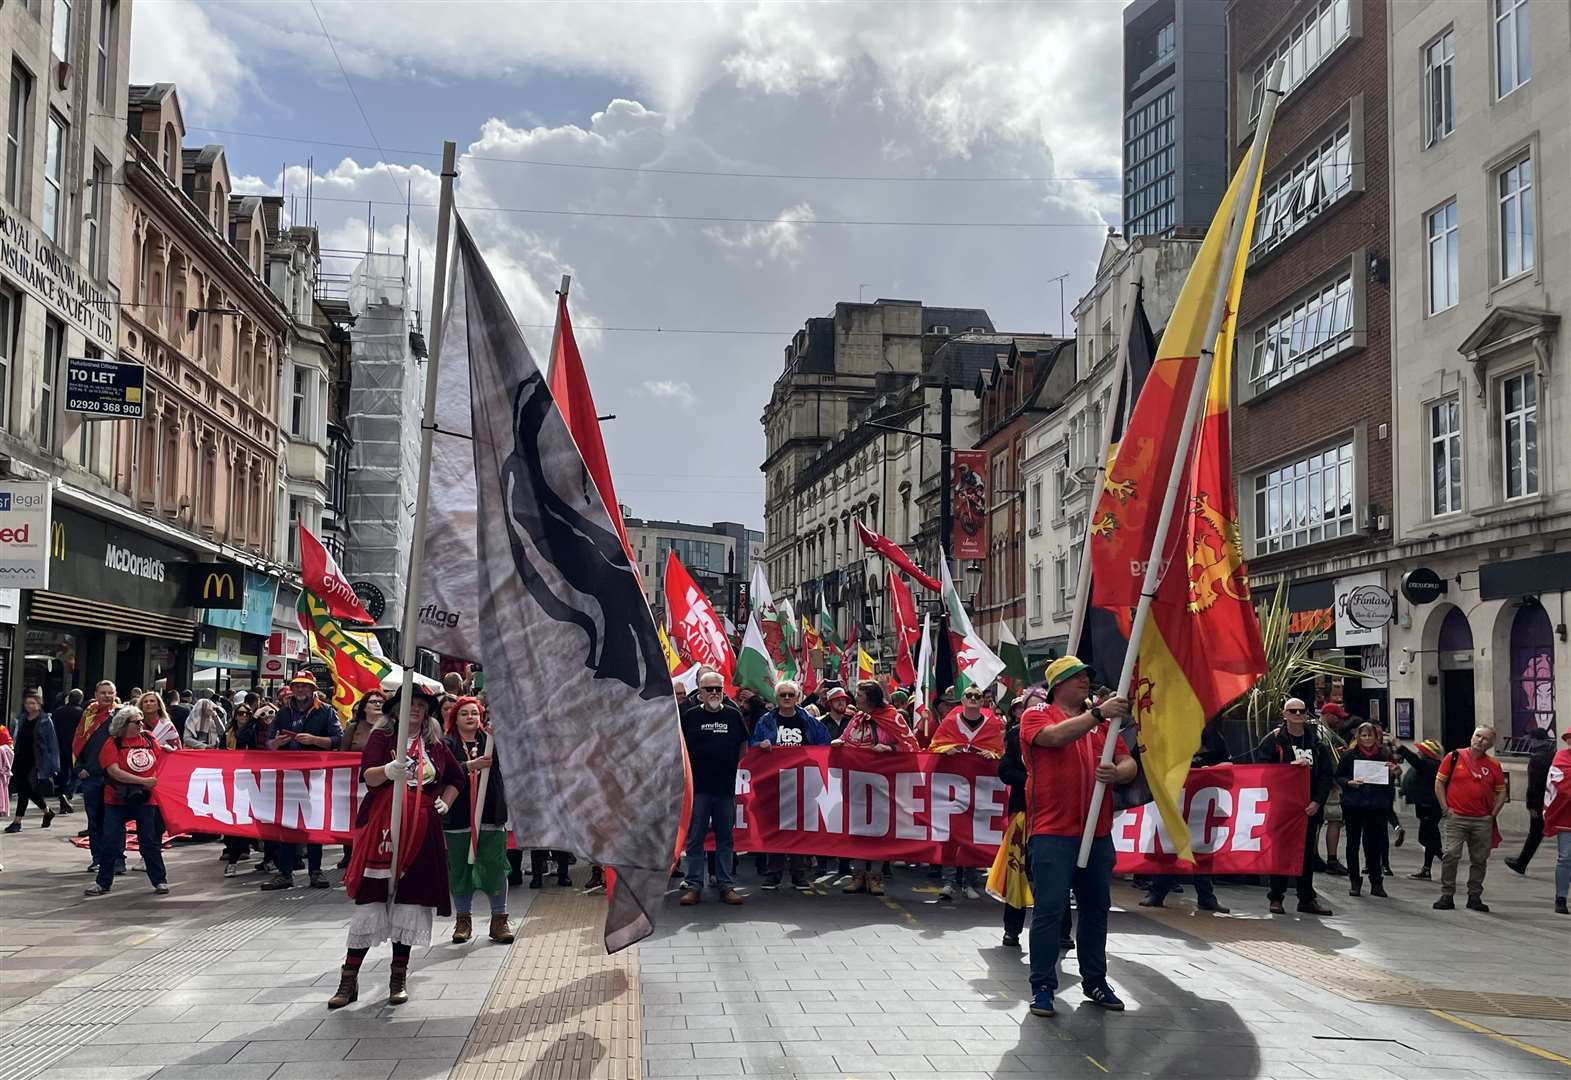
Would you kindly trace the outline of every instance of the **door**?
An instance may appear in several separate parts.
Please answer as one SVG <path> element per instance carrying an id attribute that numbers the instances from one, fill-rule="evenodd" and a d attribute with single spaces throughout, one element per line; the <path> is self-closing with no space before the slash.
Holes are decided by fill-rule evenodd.
<path id="1" fill-rule="evenodd" d="M 1446 750 L 1464 747 L 1469 744 L 1475 725 L 1474 698 L 1474 674 L 1471 669 L 1441 670 L 1442 742 Z"/>

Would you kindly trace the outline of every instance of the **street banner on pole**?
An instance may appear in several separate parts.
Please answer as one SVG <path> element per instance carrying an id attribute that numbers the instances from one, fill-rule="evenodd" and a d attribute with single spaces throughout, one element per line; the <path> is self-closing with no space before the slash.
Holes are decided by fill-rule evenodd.
<path id="1" fill-rule="evenodd" d="M 952 454 L 952 502 L 953 524 L 951 554 L 954 559 L 981 560 L 988 557 L 989 498 L 987 477 L 988 453 L 984 450 L 955 450 Z"/>

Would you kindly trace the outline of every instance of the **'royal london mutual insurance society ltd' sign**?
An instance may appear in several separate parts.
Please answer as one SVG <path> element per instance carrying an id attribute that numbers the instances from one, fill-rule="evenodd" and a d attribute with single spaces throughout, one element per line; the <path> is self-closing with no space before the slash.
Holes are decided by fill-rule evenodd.
<path id="1" fill-rule="evenodd" d="M 0 202 L 0 268 L 9 280 L 24 287 L 83 331 L 87 338 L 109 353 L 115 346 L 113 298 L 4 202 Z"/>

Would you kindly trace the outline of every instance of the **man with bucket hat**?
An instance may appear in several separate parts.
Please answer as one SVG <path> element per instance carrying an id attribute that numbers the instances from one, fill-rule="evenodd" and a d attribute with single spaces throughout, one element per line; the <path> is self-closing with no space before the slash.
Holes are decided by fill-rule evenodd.
<path id="1" fill-rule="evenodd" d="M 1030 933 L 1031 1013 L 1048 1018 L 1054 1015 L 1060 928 L 1072 888 L 1079 913 L 1076 943 L 1083 992 L 1089 1001 L 1107 1010 L 1121 1011 L 1125 1006 L 1106 979 L 1106 940 L 1114 850 L 1111 838 L 1113 799 L 1103 799 L 1088 864 L 1082 870 L 1076 862 L 1096 783 L 1127 784 L 1135 778 L 1138 765 L 1120 744 L 1110 765 L 1100 764 L 1109 729 L 1105 721 L 1130 715 L 1128 701 L 1115 695 L 1090 704 L 1091 669 L 1076 657 L 1066 655 L 1049 665 L 1044 676 L 1049 702 L 1032 704 L 1020 717 L 1020 745 L 1027 769 L 1026 812 L 1030 837 L 1027 848 L 1035 906 Z"/>
<path id="2" fill-rule="evenodd" d="M 289 693 L 275 717 L 270 749 L 287 751 L 310 750 L 335 750 L 339 748 L 342 729 L 334 710 L 320 695 L 314 675 L 309 670 L 301 670 L 289 682 Z M 269 891 L 293 888 L 293 872 L 298 868 L 300 845 L 280 842 L 274 845 L 273 859 L 278 871 L 272 878 L 260 885 L 260 890 Z M 307 844 L 306 849 L 309 880 L 313 888 L 328 888 L 331 884 L 322 872 L 322 844 Z"/>

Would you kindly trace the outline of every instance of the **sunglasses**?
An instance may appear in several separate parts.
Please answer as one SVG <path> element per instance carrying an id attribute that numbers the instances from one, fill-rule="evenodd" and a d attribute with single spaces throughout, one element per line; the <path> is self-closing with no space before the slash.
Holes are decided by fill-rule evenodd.
<path id="1" fill-rule="evenodd" d="M 705 686 L 699 688 L 701 693 L 723 693 L 723 686 Z"/>
<path id="2" fill-rule="evenodd" d="M 974 700 L 978 701 L 983 699 L 980 694 L 966 693 L 968 694 L 963 695 L 964 700 L 970 701 Z"/>
<path id="3" fill-rule="evenodd" d="M 777 695 L 777 699 L 784 700 L 794 700 L 799 696 L 795 693 L 791 692 L 779 692 Z"/>
<path id="4" fill-rule="evenodd" d="M 1308 709 L 1298 708 L 1296 709 L 1288 709 L 1284 711 L 1289 714 L 1306 714 Z"/>

